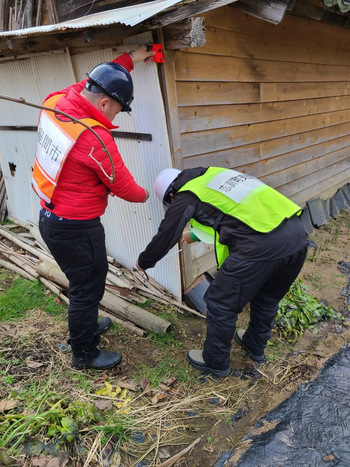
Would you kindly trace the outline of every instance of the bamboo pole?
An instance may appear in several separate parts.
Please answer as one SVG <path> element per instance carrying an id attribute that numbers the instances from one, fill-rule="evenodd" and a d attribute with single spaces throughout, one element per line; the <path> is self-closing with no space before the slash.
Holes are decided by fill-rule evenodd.
<path id="1" fill-rule="evenodd" d="M 143 330 L 131 323 L 121 319 L 117 317 L 113 314 L 104 310 L 98 309 L 99 316 L 106 316 L 110 318 L 115 322 L 119 324 L 123 327 L 136 334 L 141 337 L 143 337 L 145 333 L 144 332 Z"/>
<path id="2" fill-rule="evenodd" d="M 164 334 L 170 329 L 171 323 L 133 304 L 127 302 L 121 298 L 107 291 L 106 290 L 101 301 L 101 306 L 114 313 L 120 318 L 130 321 L 144 329 Z M 38 262 L 36 269 L 39 274 L 61 285 L 67 289 L 69 285 L 68 280 L 57 264 L 46 262 Z"/>
<path id="3" fill-rule="evenodd" d="M 21 259 L 20 258 L 21 255 L 16 255 L 6 251 L 0 249 L 0 253 L 4 256 L 6 256 L 9 260 L 20 268 L 25 271 L 30 275 L 35 278 L 38 278 L 39 275 L 34 268 L 30 266 Z"/>
<path id="4" fill-rule="evenodd" d="M 131 271 L 109 264 L 109 270 L 107 274 L 107 283 L 130 290 L 134 289 L 138 290 L 141 295 L 146 296 L 150 298 L 155 297 L 160 302 L 174 306 L 181 310 L 186 311 L 202 319 L 206 319 L 204 315 L 189 307 L 173 298 L 168 297 L 164 288 L 151 278 L 147 280 L 136 270 Z M 24 242 L 19 239 L 17 234 L 11 232 L 7 229 L 0 228 L 0 234 L 12 241 L 22 248 L 25 249 L 44 262 L 48 261 L 58 267 L 56 262 L 53 258 L 50 253 L 40 252 L 37 248 L 32 248 Z M 36 225 L 26 223 L 14 218 L 9 217 L 10 220 L 21 227 L 25 228 L 30 231 L 32 235 L 43 249 L 47 252 L 47 248 L 43 241 Z M 127 299 L 123 300 L 124 307 Z M 114 259 L 109 257 L 110 262 Z"/>
<path id="5" fill-rule="evenodd" d="M 109 280 L 112 284 L 117 286 L 123 288 L 130 290 L 133 288 L 131 284 L 130 283 L 128 284 L 124 281 L 123 280 L 118 278 L 116 275 L 109 271 L 107 274 L 107 280 Z"/>
<path id="6" fill-rule="evenodd" d="M 30 230 L 30 226 L 29 224 L 19 220 L 10 216 L 8 216 L 8 220 L 14 223 L 19 226 L 28 229 L 26 230 Z"/>
<path id="7" fill-rule="evenodd" d="M 34 281 L 38 280 L 22 269 L 7 261 L 3 260 L 0 259 L 0 266 L 1 266 L 14 272 L 29 280 Z"/>
<path id="8" fill-rule="evenodd" d="M 112 314 L 105 311 L 105 310 L 98 309 L 99 316 L 105 316 L 109 317 L 113 321 L 119 324 L 123 327 L 136 334 L 143 337 L 144 331 L 131 323 L 125 321 L 118 318 Z M 44 276 L 39 276 L 39 280 L 50 290 L 58 296 L 65 304 L 69 306 L 69 298 L 64 295 L 58 286 L 51 281 L 43 277 Z"/>
<path id="9" fill-rule="evenodd" d="M 55 263 L 55 261 L 52 257 L 45 253 L 39 251 L 38 249 L 31 246 L 26 243 L 18 238 L 15 234 L 5 229 L 0 227 L 0 235 L 6 238 L 22 248 L 29 252 L 43 261 L 47 261 L 53 263 Z"/>

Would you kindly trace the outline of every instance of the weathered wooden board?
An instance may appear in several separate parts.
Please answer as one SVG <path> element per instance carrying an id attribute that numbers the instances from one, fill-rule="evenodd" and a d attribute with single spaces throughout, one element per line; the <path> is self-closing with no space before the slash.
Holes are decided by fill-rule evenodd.
<path id="1" fill-rule="evenodd" d="M 279 159 L 286 154 L 292 154 L 297 164 L 301 157 L 308 161 L 311 157 L 317 157 L 332 151 L 340 149 L 349 145 L 349 123 L 338 125 L 335 129 L 332 127 L 287 137 L 261 143 L 255 143 L 243 146 L 231 148 L 219 151 L 187 157 L 183 160 L 183 168 L 189 168 L 197 166 L 223 166 L 221 167 L 244 169 L 249 164 L 254 176 L 264 175 L 282 169 L 284 162 Z"/>
<path id="2" fill-rule="evenodd" d="M 330 187 L 340 187 L 349 181 L 345 174 L 349 167 L 349 160 L 342 160 L 320 170 L 312 174 L 298 179 L 285 185 L 278 187 L 278 190 L 286 196 L 292 198 L 293 200 L 297 199 L 301 200 L 297 202 L 305 204 L 300 196 L 301 191 L 309 190 L 311 192 L 312 186 L 314 192 L 313 196 L 307 198 L 308 200 L 319 196 L 317 193 L 317 184 L 328 181 L 327 189 Z M 339 186 L 336 180 L 343 184 Z"/>
<path id="3" fill-rule="evenodd" d="M 262 159 L 266 159 L 284 153 L 308 147 L 319 143 L 333 140 L 337 138 L 341 138 L 349 134 L 349 122 L 341 124 L 327 127 L 319 129 L 306 131 L 302 133 L 287 136 L 286 138 L 274 139 L 262 142 L 260 150 Z"/>
<path id="4" fill-rule="evenodd" d="M 272 61 L 268 60 L 227 57 L 209 55 L 175 52 L 176 80 L 189 81 L 221 81 L 244 82 L 298 82 L 347 81 L 349 77 L 350 67 L 345 65 L 329 65 Z"/>
<path id="5" fill-rule="evenodd" d="M 193 106 L 179 109 L 180 129 L 182 133 L 228 127 L 246 124 L 260 123 L 314 115 L 325 114 L 332 112 L 350 109 L 350 96 L 342 96 L 342 97 L 311 99 L 273 103 L 265 103 L 238 105 L 226 104 L 228 105 L 204 106 Z"/>
<path id="6" fill-rule="evenodd" d="M 240 9 L 245 12 L 258 18 L 272 23 L 273 24 L 279 24 L 282 20 L 286 12 L 289 1 L 287 0 L 262 0 L 258 2 L 255 0 L 241 0 L 239 5 Z"/>
<path id="7" fill-rule="evenodd" d="M 176 86 L 179 107 L 185 106 L 198 105 L 225 104 L 252 103 L 259 102 L 260 98 L 260 83 L 245 83 L 239 82 L 235 83 L 229 82 L 206 82 L 196 81 L 192 82 L 186 81 L 177 81 Z"/>
<path id="8" fill-rule="evenodd" d="M 230 31 L 236 33 L 248 34 L 262 40 L 265 38 L 271 37 L 278 41 L 284 40 L 288 38 L 294 38 L 299 41 L 304 40 L 308 47 L 312 47 L 316 44 L 326 44 L 333 43 L 335 50 L 337 47 L 342 48 L 348 41 L 349 30 L 338 27 L 337 26 L 310 20 L 304 18 L 292 16 L 287 14 L 280 25 L 276 26 L 248 15 L 237 9 L 228 6 L 200 15 L 205 18 L 205 23 L 207 28 L 211 27 Z"/>
<path id="9" fill-rule="evenodd" d="M 194 155 L 190 157 L 185 157 L 183 160 L 183 168 L 189 168 L 199 166 L 217 166 L 229 168 L 243 166 L 244 164 L 256 162 L 260 163 L 261 159 L 260 152 L 261 143 L 256 143 L 234 148 L 230 148 L 223 150 L 219 150 L 204 154 Z"/>
<path id="10" fill-rule="evenodd" d="M 309 64 L 350 65 L 350 57 L 347 53 L 347 42 L 339 43 L 335 50 L 333 40 L 326 43 L 313 43 L 312 46 L 304 42 L 303 36 L 299 37 L 294 34 L 291 36 L 286 36 L 284 40 L 278 41 L 273 36 L 261 38 L 260 40 L 248 33 L 238 33 L 232 34 L 232 31 L 215 28 L 216 29 L 206 26 L 206 48 L 200 47 L 191 49 L 187 49 L 187 53 L 211 54 L 213 55 L 257 59 L 305 63 Z"/>
<path id="11" fill-rule="evenodd" d="M 350 95 L 350 81 L 349 81 L 337 82 L 327 82 L 329 81 L 314 83 L 306 83 L 302 82 L 294 83 L 261 83 L 260 88 L 260 102 L 282 101 L 289 100 L 308 99 L 337 96 L 343 96 Z"/>
<path id="12" fill-rule="evenodd" d="M 304 178 L 310 175 L 310 176 L 325 168 L 330 168 L 337 164 L 343 164 L 346 169 L 346 164 L 349 164 L 349 152 L 350 148 L 346 146 L 346 148 L 326 154 L 321 154 L 313 159 L 299 163 L 299 164 L 288 167 L 265 176 L 259 175 L 265 183 L 278 189 L 301 178 Z M 251 173 L 248 165 L 247 172 Z M 286 155 L 287 159 L 291 155 Z"/>
<path id="13" fill-rule="evenodd" d="M 333 174 L 330 179 L 326 174 L 326 177 L 318 180 L 313 185 L 307 184 L 305 189 L 298 191 L 293 197 L 293 201 L 300 205 L 306 204 L 304 200 L 311 200 L 315 198 L 321 197 L 322 199 L 326 199 L 332 197 L 337 190 L 342 187 L 350 181 L 344 170 L 341 170 L 340 172 Z"/>
<path id="14" fill-rule="evenodd" d="M 301 83 L 297 82 L 293 83 L 258 83 L 224 82 L 178 81 L 176 85 L 179 107 L 195 105 L 209 105 L 232 104 L 267 102 L 276 102 L 283 101 L 346 96 L 350 95 L 350 81 L 336 82 Z"/>
<path id="15" fill-rule="evenodd" d="M 335 152 L 339 153 L 344 151 L 344 155 L 350 155 L 350 135 L 342 138 L 338 138 L 318 144 L 294 151 L 285 153 L 272 158 L 263 159 L 250 163 L 248 159 L 241 165 L 236 165 L 234 166 L 237 170 L 249 173 L 259 178 L 264 176 L 264 181 L 269 184 L 269 175 L 292 167 L 299 164 L 305 163 L 313 159 L 318 159 L 330 153 Z"/>
<path id="16" fill-rule="evenodd" d="M 268 122 L 244 125 L 205 131 L 200 131 L 200 137 L 194 137 L 195 133 L 186 133 L 181 135 L 181 145 L 184 157 L 211 152 L 217 150 L 246 145 L 255 142 L 259 142 L 273 140 L 278 144 L 278 138 L 295 135 L 309 131 L 317 129 L 326 128 L 347 122 L 348 130 L 350 127 L 350 109 L 342 111 L 332 112 L 325 114 L 308 116 L 304 117 L 287 119 L 274 122 Z"/>

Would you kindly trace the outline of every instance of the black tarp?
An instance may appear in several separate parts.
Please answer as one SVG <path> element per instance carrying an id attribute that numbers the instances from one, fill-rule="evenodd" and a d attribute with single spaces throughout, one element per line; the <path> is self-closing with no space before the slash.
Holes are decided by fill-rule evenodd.
<path id="1" fill-rule="evenodd" d="M 236 463 L 228 461 L 224 463 L 225 467 L 233 466 L 238 467 L 303 467 L 333 466 L 350 467 L 350 344 L 341 349 L 339 353 L 328 360 L 314 381 L 300 385 L 296 392 L 260 420 L 256 427 L 262 427 L 265 422 L 275 423 L 274 428 L 263 432 L 259 434 L 246 437 L 252 439 L 252 444 Z"/>

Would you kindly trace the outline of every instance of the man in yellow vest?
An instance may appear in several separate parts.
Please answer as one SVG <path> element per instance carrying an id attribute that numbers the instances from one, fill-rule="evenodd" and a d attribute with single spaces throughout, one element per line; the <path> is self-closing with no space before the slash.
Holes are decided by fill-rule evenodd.
<path id="1" fill-rule="evenodd" d="M 231 372 L 229 363 L 232 338 L 245 349 L 250 358 L 257 362 L 264 362 L 264 350 L 270 337 L 279 303 L 301 270 L 306 256 L 307 246 L 307 235 L 299 217 L 302 211 L 300 207 L 278 192 L 253 176 L 220 167 L 198 167 L 181 171 L 174 169 L 165 169 L 158 176 L 154 185 L 156 194 L 166 209 L 164 218 L 160 225 L 157 233 L 139 256 L 136 265 L 139 270 L 145 270 L 154 266 L 181 239 L 183 231 L 188 223 L 204 236 L 211 238 L 214 246 L 219 271 L 208 288 L 204 298 L 207 305 L 207 331 L 203 350 L 190 350 L 187 355 L 188 362 L 196 369 L 220 377 L 227 377 Z M 237 316 L 250 301 L 250 320 L 247 330 L 236 329 Z"/>
<path id="2" fill-rule="evenodd" d="M 108 318 L 98 319 L 98 306 L 104 293 L 106 276 L 108 269 L 104 230 L 100 220 L 107 206 L 109 193 L 127 201 L 141 203 L 146 202 L 149 196 L 148 190 L 138 185 L 125 165 L 110 130 L 118 128 L 111 123 L 117 114 L 123 111 L 130 112 L 133 98 L 133 83 L 130 73 L 136 63 L 143 61 L 148 63 L 154 53 L 144 44 L 132 52 L 123 54 L 111 62 L 101 63 L 88 73 L 88 78 L 49 95 L 43 103 L 46 108 L 53 108 L 61 113 L 45 110 L 41 112 L 38 126 L 36 155 L 33 172 L 32 186 L 41 199 L 39 227 L 43 239 L 69 281 L 69 311 L 68 315 L 69 339 L 73 354 L 72 366 L 77 369 L 91 368 L 101 370 L 114 367 L 122 360 L 119 352 L 101 351 L 98 347 L 100 335 L 110 327 L 112 321 Z M 83 122 L 94 130 L 92 131 L 78 123 L 71 121 L 66 115 Z M 115 177 L 111 177 L 113 164 Z"/>

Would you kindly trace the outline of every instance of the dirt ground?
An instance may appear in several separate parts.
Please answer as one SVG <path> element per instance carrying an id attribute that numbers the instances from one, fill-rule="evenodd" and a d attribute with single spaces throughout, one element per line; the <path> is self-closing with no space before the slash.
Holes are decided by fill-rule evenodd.
<path id="1" fill-rule="evenodd" d="M 350 211 L 343 211 L 326 225 L 314 230 L 310 237 L 317 244 L 317 248 L 310 248 L 306 262 L 300 276 L 308 288 L 308 292 L 322 302 L 342 313 L 344 320 L 336 320 L 319 325 L 317 333 L 308 331 L 295 342 L 287 342 L 276 329 L 266 351 L 267 363 L 258 366 L 247 357 L 243 350 L 233 343 L 231 355 L 231 366 L 234 370 L 233 375 L 223 380 L 217 380 L 201 375 L 186 363 L 186 353 L 189 349 L 202 347 L 205 334 L 205 321 L 193 316 L 178 313 L 173 325 L 173 342 L 167 345 L 159 344 L 148 337 L 138 337 L 125 330 L 116 334 L 109 330 L 101 341 L 107 350 L 117 349 L 124 355 L 121 366 L 102 374 L 99 378 L 91 374 L 97 389 L 106 379 L 112 384 L 117 381 L 138 382 L 138 389 L 131 394 L 137 401 L 137 410 L 131 413 L 143 420 L 139 427 L 140 440 L 135 438 L 123 445 L 118 458 L 113 464 L 105 462 L 106 466 L 145 466 L 208 467 L 218 465 L 233 465 L 249 445 L 248 435 L 261 417 L 293 393 L 300 384 L 314 379 L 325 362 L 350 340 L 350 324 L 349 269 L 342 267 L 342 263 L 350 263 Z M 65 322 L 53 325 L 49 316 L 36 311 L 34 324 L 32 315 L 19 324 L 9 324 L 1 327 L 12 336 L 33 332 L 32 354 L 36 349 L 44 356 L 54 355 L 62 367 L 69 368 L 70 356 L 68 352 L 53 351 L 57 342 L 65 342 L 67 330 Z M 157 368 L 170 359 L 173 363 L 173 374 L 177 379 L 173 382 L 147 393 L 140 378 L 143 367 Z M 249 317 L 248 308 L 239 318 L 238 327 L 246 327 Z M 76 467 L 84 465 L 103 465 L 97 463 L 85 464 L 77 461 L 67 465 Z M 184 372 L 192 378 L 184 383 L 179 376 Z M 166 464 L 167 459 L 178 455 L 178 459 L 172 463 Z M 193 442 L 193 447 L 187 452 L 183 451 Z M 171 316 L 174 310 L 163 310 Z M 228 464 L 224 463 L 223 453 Z M 27 461 L 26 466 L 34 465 Z"/>
<path id="2" fill-rule="evenodd" d="M 175 465 L 179 467 L 212 467 L 224 453 L 233 463 L 249 445 L 249 441 L 244 440 L 245 436 L 252 431 L 255 424 L 266 412 L 270 411 L 295 391 L 300 384 L 315 378 L 326 360 L 339 351 L 342 346 L 350 341 L 350 296 L 342 296 L 350 281 L 349 272 L 341 268 L 341 262 L 350 262 L 350 212 L 344 211 L 326 225 L 314 230 L 309 237 L 317 244 L 317 248 L 310 248 L 307 260 L 300 275 L 303 281 L 308 287 L 308 292 L 323 303 L 342 313 L 344 321 L 337 320 L 321 324 L 318 328 L 318 332 L 306 331 L 303 336 L 294 343 L 289 343 L 275 331 L 271 340 L 275 343 L 265 351 L 269 362 L 259 367 L 248 358 L 243 350 L 233 343 L 231 355 L 231 366 L 237 376 L 230 377 L 223 381 L 206 381 L 207 386 L 219 395 L 216 411 L 209 410 L 209 415 L 204 415 L 206 411 L 202 406 L 203 416 L 188 421 L 187 432 L 193 432 L 191 439 L 201 438 L 200 442 L 192 449 L 191 453 L 184 455 Z M 177 352 L 179 360 L 186 364 L 184 359 L 185 349 L 200 348 L 205 335 L 205 323 L 190 317 L 182 317 L 175 331 L 179 338 L 184 344 L 184 349 Z M 238 326 L 244 328 L 248 322 L 250 312 L 246 309 L 239 318 Z M 149 358 L 143 346 L 145 359 L 152 358 L 155 364 L 163 356 L 156 351 Z M 137 364 L 130 353 L 126 359 L 132 364 Z M 219 417 L 220 411 L 225 412 L 225 417 Z M 188 369 L 196 375 L 196 370 Z"/>

